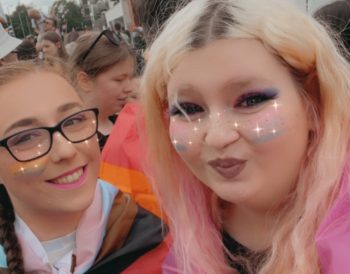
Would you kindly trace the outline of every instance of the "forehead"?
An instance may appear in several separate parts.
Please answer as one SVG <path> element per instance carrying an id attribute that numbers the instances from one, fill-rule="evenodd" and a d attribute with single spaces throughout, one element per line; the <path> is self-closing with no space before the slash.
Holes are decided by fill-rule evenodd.
<path id="1" fill-rule="evenodd" d="M 52 41 L 45 39 L 41 41 L 41 46 L 54 45 L 54 43 Z"/>
<path id="2" fill-rule="evenodd" d="M 132 56 L 128 56 L 128 57 L 121 61 L 111 66 L 106 70 L 101 73 L 98 74 L 97 77 L 113 77 L 118 76 L 124 74 L 133 74 L 134 72 L 134 58 L 133 60 Z"/>
<path id="3" fill-rule="evenodd" d="M 81 101 L 74 89 L 65 79 L 60 76 L 53 73 L 45 72 L 35 72 L 16 79 L 4 85 L 0 86 L 0 126 L 10 120 L 21 119 L 30 116 L 37 116 L 54 114 L 59 106 L 71 102 L 76 102 L 81 103 Z"/>
<path id="4" fill-rule="evenodd" d="M 188 90 L 195 87 L 208 89 L 208 90 L 233 82 L 241 84 L 253 82 L 265 82 L 281 83 L 287 80 L 291 81 L 291 75 L 286 67 L 271 53 L 267 50 L 261 42 L 253 39 L 221 39 L 213 42 L 202 48 L 187 53 L 175 68 L 170 76 L 168 83 L 168 93 L 177 93 L 182 90 Z"/>

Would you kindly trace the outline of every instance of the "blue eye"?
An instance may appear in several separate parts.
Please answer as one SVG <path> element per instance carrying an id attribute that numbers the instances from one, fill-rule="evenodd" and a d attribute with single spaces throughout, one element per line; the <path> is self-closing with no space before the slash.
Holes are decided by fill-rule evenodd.
<path id="1" fill-rule="evenodd" d="M 204 112 L 204 109 L 200 106 L 194 103 L 191 103 L 186 102 L 182 103 L 179 103 L 179 106 L 172 106 L 170 112 L 170 116 L 175 116 L 177 115 L 184 116 L 184 114 L 186 114 L 190 116 L 193 115 Z"/>
<path id="2" fill-rule="evenodd" d="M 243 108 L 247 108 L 256 106 L 261 104 L 267 101 L 275 99 L 277 96 L 277 91 L 273 90 L 266 90 L 268 91 L 256 92 L 252 92 L 244 94 L 238 98 L 237 102 L 234 107 Z"/>

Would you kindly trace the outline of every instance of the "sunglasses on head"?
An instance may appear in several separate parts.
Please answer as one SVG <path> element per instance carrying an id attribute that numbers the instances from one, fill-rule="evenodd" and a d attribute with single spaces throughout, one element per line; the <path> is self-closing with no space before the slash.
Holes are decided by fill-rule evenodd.
<path id="1" fill-rule="evenodd" d="M 109 41 L 109 42 L 118 47 L 120 46 L 120 45 L 123 41 L 122 37 L 118 34 L 117 33 L 110 30 L 103 30 L 94 41 L 88 49 L 84 55 L 82 55 L 82 56 L 78 62 L 78 64 L 82 64 L 94 47 L 101 38 L 103 36 L 105 36 Z"/>

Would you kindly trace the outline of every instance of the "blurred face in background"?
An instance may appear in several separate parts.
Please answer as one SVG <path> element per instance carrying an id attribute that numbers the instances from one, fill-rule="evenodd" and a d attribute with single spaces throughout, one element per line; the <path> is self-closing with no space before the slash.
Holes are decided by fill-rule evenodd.
<path id="1" fill-rule="evenodd" d="M 50 19 L 46 19 L 44 23 L 44 28 L 45 32 L 50 31 L 55 31 L 54 22 L 54 21 Z"/>
<path id="2" fill-rule="evenodd" d="M 61 46 L 62 45 L 58 42 L 59 43 L 54 43 L 48 40 L 45 40 L 41 41 L 39 48 L 44 52 L 45 56 L 59 57 L 59 49 Z"/>
<path id="3" fill-rule="evenodd" d="M 112 115 L 120 111 L 128 101 L 128 98 L 131 92 L 133 92 L 134 86 L 134 60 L 131 56 L 126 59 L 117 63 L 101 73 L 96 76 L 92 81 L 92 88 L 94 96 L 93 101 L 95 101 L 101 113 Z"/>

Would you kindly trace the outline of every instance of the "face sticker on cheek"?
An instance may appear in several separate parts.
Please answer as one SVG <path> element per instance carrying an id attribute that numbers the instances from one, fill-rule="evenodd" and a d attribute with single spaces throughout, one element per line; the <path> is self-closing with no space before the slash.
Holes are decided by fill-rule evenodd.
<path id="1" fill-rule="evenodd" d="M 284 132 L 285 126 L 282 117 L 281 105 L 278 104 L 276 100 L 262 111 L 258 112 L 247 119 L 242 121 L 237 121 L 234 126 L 240 131 L 243 136 L 253 143 L 258 144 L 268 142 L 274 139 L 279 137 Z"/>
<path id="2" fill-rule="evenodd" d="M 285 125 L 282 118 L 281 104 L 280 106 L 276 100 L 274 100 L 261 110 L 253 113 L 236 113 L 234 109 L 226 109 L 221 112 L 212 113 L 207 116 L 202 118 L 192 119 L 184 114 L 180 116 L 175 116 L 171 117 L 169 130 L 172 143 L 175 149 L 180 153 L 188 152 L 193 146 L 200 144 L 204 140 L 203 136 L 208 129 L 208 123 L 215 124 L 215 129 L 220 130 L 225 130 L 229 135 L 233 130 L 238 132 L 240 136 L 255 144 L 261 144 L 272 140 L 279 137 L 285 131 Z"/>
<path id="3" fill-rule="evenodd" d="M 192 131 L 193 127 L 190 123 L 182 121 L 174 117 L 171 120 L 169 130 L 171 141 L 175 149 L 178 153 L 182 153 L 187 152 L 190 150 L 194 143 L 194 140 L 193 140 L 195 136 Z"/>
<path id="4" fill-rule="evenodd" d="M 19 162 L 14 164 L 10 166 L 10 169 L 14 176 L 18 177 L 29 176 L 35 177 L 36 176 L 40 176 L 46 168 L 48 161 L 49 158 L 44 156 L 36 160 L 31 161 L 27 162 Z"/>

